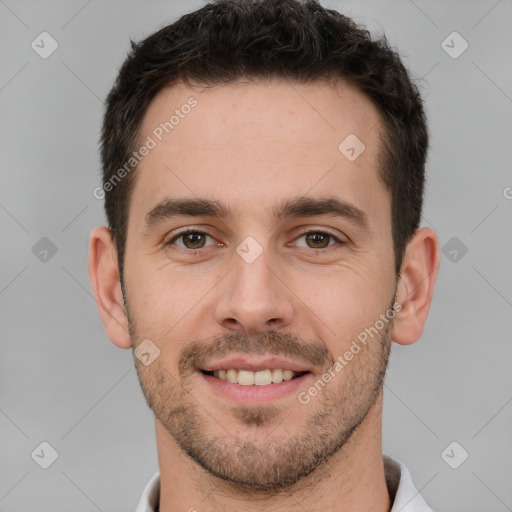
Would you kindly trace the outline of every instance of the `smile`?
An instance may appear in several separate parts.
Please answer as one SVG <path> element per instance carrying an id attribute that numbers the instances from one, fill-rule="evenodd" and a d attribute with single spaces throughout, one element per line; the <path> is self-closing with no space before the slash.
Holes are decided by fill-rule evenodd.
<path id="1" fill-rule="evenodd" d="M 236 384 L 247 386 L 260 386 L 278 383 L 291 380 L 307 373 L 307 371 L 299 372 L 287 369 L 268 369 L 257 371 L 244 370 L 231 368 L 212 371 L 202 370 L 203 374 L 212 376 L 221 380 Z"/>

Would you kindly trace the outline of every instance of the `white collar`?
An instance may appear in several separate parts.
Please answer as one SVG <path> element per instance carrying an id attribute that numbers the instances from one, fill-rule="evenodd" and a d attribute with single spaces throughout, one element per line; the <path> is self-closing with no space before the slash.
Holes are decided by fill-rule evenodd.
<path id="1" fill-rule="evenodd" d="M 393 502 L 390 512 L 433 512 L 416 489 L 409 470 L 403 462 L 393 457 L 383 454 L 385 474 L 389 493 Z M 156 472 L 145 487 L 138 505 L 136 512 L 155 512 L 156 507 L 159 500 L 160 482 L 160 477 L 159 472 Z"/>

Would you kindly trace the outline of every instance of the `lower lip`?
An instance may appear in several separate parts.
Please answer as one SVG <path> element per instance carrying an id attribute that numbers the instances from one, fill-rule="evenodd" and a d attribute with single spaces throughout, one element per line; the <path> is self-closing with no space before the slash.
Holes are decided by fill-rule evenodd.
<path id="1" fill-rule="evenodd" d="M 241 405 L 261 404 L 293 394 L 297 394 L 300 388 L 313 376 L 310 372 L 290 380 L 266 385 L 242 385 L 233 383 L 199 372 L 200 375 L 211 388 L 217 393 L 231 399 Z"/>

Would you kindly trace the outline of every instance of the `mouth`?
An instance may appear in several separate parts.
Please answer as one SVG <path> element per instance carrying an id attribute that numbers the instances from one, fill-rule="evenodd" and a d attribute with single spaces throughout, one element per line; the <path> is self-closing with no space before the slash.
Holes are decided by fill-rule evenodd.
<path id="1" fill-rule="evenodd" d="M 200 376 L 205 393 L 212 393 L 217 397 L 226 399 L 241 406 L 262 405 L 271 403 L 277 400 L 288 400 L 312 383 L 315 377 L 313 369 L 303 363 L 273 356 L 257 358 L 253 356 L 241 355 L 234 355 L 225 359 L 203 363 L 202 367 L 196 367 L 196 374 Z"/>
<path id="2" fill-rule="evenodd" d="M 238 384 L 244 386 L 264 386 L 274 384 L 278 384 L 284 381 L 288 381 L 296 379 L 312 372 L 306 371 L 295 371 L 290 369 L 274 368 L 263 369 L 256 371 L 234 368 L 226 368 L 228 369 L 210 370 L 199 370 L 205 375 L 213 377 L 222 381 L 226 381 L 232 384 Z"/>

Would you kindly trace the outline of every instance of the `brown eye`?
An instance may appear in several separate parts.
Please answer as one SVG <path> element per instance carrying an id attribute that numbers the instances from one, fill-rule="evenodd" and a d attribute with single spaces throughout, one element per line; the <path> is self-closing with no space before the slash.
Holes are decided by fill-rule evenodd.
<path id="1" fill-rule="evenodd" d="M 194 249 L 203 248 L 205 239 L 204 234 L 196 232 L 188 233 L 180 236 L 183 240 L 184 244 L 187 248 Z"/>
<path id="2" fill-rule="evenodd" d="M 337 237 L 330 233 L 316 230 L 311 230 L 302 233 L 298 238 L 299 239 L 304 238 L 306 245 L 298 244 L 298 246 L 307 248 L 312 249 L 326 249 L 334 245 L 338 242 L 338 245 L 343 245 L 343 242 Z"/>
<path id="3" fill-rule="evenodd" d="M 207 234 L 200 231 L 194 230 L 188 230 L 177 234 L 170 240 L 165 245 L 169 246 L 176 245 L 178 248 L 187 250 L 197 250 L 206 247 L 206 238 L 213 238 Z M 182 243 L 175 243 L 179 241 Z"/>
<path id="4" fill-rule="evenodd" d="M 328 246 L 331 235 L 318 232 L 313 232 L 306 235 L 305 234 L 308 244 L 312 244 L 312 248 L 323 248 Z"/>

